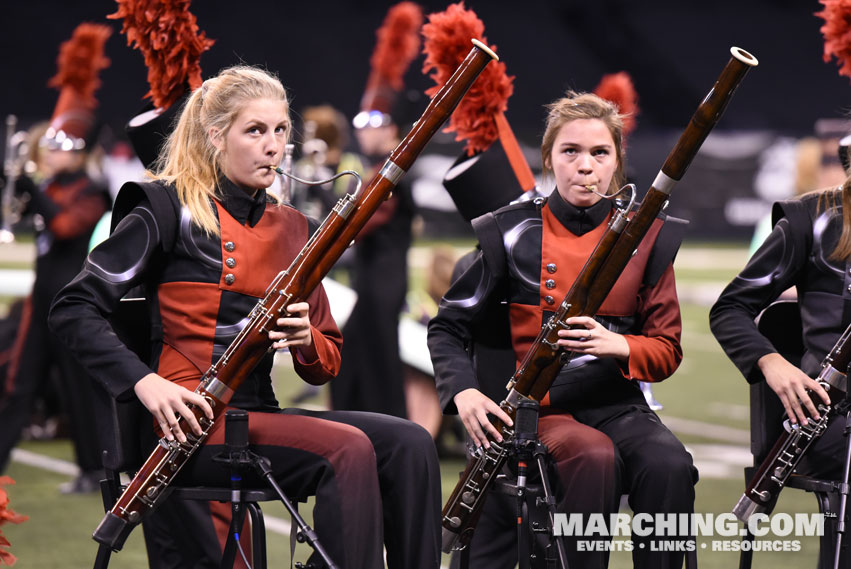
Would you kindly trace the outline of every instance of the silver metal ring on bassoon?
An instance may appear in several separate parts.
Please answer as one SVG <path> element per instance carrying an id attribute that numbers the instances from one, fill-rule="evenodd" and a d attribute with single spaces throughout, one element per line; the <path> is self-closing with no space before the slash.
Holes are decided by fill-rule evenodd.
<path id="1" fill-rule="evenodd" d="M 382 167 L 378 175 L 380 175 L 395 185 L 399 182 L 406 172 L 396 164 L 390 160 L 387 160 Z"/>
<path id="2" fill-rule="evenodd" d="M 667 195 L 670 195 L 677 181 L 672 178 L 660 170 L 657 175 L 652 184 L 653 188 Z"/>
<path id="3" fill-rule="evenodd" d="M 233 394 L 233 390 L 222 382 L 215 378 L 211 378 L 205 382 L 204 389 L 211 395 L 220 400 L 225 400 L 225 395 L 227 395 L 229 399 Z"/>
<path id="4" fill-rule="evenodd" d="M 846 391 L 847 383 L 847 379 L 846 375 L 831 366 L 825 366 L 820 374 L 819 373 L 818 379 L 822 381 L 844 393 Z"/>

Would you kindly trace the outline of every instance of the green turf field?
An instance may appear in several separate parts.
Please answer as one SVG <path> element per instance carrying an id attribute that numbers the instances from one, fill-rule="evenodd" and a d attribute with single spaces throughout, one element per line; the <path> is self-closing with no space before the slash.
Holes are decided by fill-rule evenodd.
<path id="1" fill-rule="evenodd" d="M 697 486 L 696 512 L 728 513 L 743 491 L 742 464 L 748 460 L 748 423 L 747 386 L 723 354 L 709 332 L 707 318 L 709 303 L 746 259 L 741 248 L 684 247 L 677 261 L 677 277 L 682 301 L 685 360 L 675 376 L 654 388 L 655 395 L 665 407 L 660 414 L 693 452 L 702 476 Z M 103 514 L 99 495 L 65 497 L 57 492 L 57 485 L 71 477 L 14 461 L 6 473 L 17 480 L 17 485 L 8 487 L 12 509 L 31 518 L 21 526 L 7 525 L 0 528 L 11 542 L 11 551 L 19 557 L 18 569 L 82 568 L 91 566 L 97 548 L 90 535 Z M 816 538 L 804 538 L 801 553 L 756 553 L 754 567 L 775 568 L 816 566 L 817 544 Z M 123 551 L 114 556 L 111 566 L 117 568 L 134 568 L 147 566 L 140 530 L 131 535 Z M 738 560 L 737 553 L 712 551 L 711 537 L 698 542 L 708 547 L 699 551 L 699 567 L 707 569 L 736 567 Z M 786 490 L 781 497 L 777 512 L 816 512 L 816 499 L 798 490 Z M 268 535 L 270 567 L 289 566 L 289 538 L 270 528 Z M 67 441 L 25 442 L 20 448 L 36 453 L 71 461 L 71 447 Z M 459 461 L 446 460 L 442 463 L 444 499 L 454 486 L 461 465 Z M 282 372 L 278 383 L 279 399 L 284 402 L 300 389 L 298 380 Z M 266 516 L 282 519 L 281 526 L 288 528 L 289 522 L 283 507 L 277 504 L 264 506 Z M 610 568 L 632 567 L 627 553 L 613 553 Z M 305 561 L 306 556 L 302 545 L 298 547 L 295 560 Z M 310 402 L 321 405 L 325 394 L 321 394 Z M 415 274 L 411 282 L 422 283 L 422 277 Z M 421 263 L 413 262 L 416 271 Z"/>

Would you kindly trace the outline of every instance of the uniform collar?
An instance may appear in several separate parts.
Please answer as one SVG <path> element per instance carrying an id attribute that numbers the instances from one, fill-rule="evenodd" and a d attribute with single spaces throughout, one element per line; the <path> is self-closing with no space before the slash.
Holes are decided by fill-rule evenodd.
<path id="1" fill-rule="evenodd" d="M 229 214 L 243 225 L 247 223 L 253 227 L 260 221 L 264 212 L 267 201 L 266 192 L 262 190 L 256 191 L 253 197 L 224 176 L 220 176 L 219 181 L 219 187 L 221 194 L 221 201 L 222 205 Z"/>
<path id="2" fill-rule="evenodd" d="M 577 236 L 581 236 L 597 227 L 606 220 L 613 206 L 609 200 L 602 199 L 592 206 L 583 208 L 575 206 L 566 201 L 555 188 L 548 199 L 547 204 L 554 215 L 562 225 Z"/>

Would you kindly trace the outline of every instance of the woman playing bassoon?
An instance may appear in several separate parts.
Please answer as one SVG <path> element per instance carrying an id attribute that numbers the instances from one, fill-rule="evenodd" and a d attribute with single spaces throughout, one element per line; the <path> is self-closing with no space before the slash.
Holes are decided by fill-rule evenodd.
<path id="1" fill-rule="evenodd" d="M 153 183 L 128 183 L 121 189 L 116 210 L 117 221 L 112 236 L 92 251 L 81 274 L 59 294 L 51 312 L 51 325 L 112 397 L 137 396 L 148 409 L 167 439 L 187 440 L 176 417 L 180 415 L 197 435 L 202 429 L 187 405 L 197 406 L 211 419 L 212 411 L 205 399 L 191 390 L 243 327 L 247 315 L 282 268 L 288 266 L 307 241 L 310 231 L 306 217 L 280 203 L 266 191 L 276 176 L 271 168 L 280 164 L 291 126 L 287 96 L 278 78 L 252 67 L 235 67 L 222 71 L 191 94 L 161 155 Z M 270 459 L 276 480 L 293 498 L 316 494 L 315 526 L 322 544 L 339 567 L 384 567 L 383 546 L 390 568 L 436 568 L 439 564 L 439 477 L 435 449 L 427 431 L 407 421 L 377 414 L 280 409 L 272 388 L 270 351 L 239 386 L 229 404 L 249 411 L 251 446 Z M 324 291 L 319 285 L 304 302 L 293 302 L 268 336 L 276 349 L 289 348 L 296 372 L 308 383 L 322 384 L 333 378 L 339 369 L 341 336 L 332 318 Z M 161 557 L 176 566 L 218 566 L 230 513 L 230 505 L 209 503 L 192 519 L 187 505 L 166 500 L 146 523 L 146 533 L 168 517 L 181 520 L 184 541 Z M 108 319 L 126 292 L 144 283 L 157 307 L 157 323 L 162 337 L 151 358 L 143 362 L 117 338 Z M 228 485 L 229 471 L 211 459 L 224 450 L 224 421 L 217 421 L 207 440 L 181 473 L 183 483 Z M 218 528 L 218 540 L 203 539 Z"/>
<path id="2" fill-rule="evenodd" d="M 617 511 L 621 494 L 627 493 L 634 513 L 692 513 L 697 472 L 683 446 L 648 406 L 636 380 L 661 381 L 673 373 L 681 359 L 679 310 L 671 261 L 680 244 L 675 225 L 657 219 L 594 319 L 583 315 L 566 320 L 572 328 L 560 330 L 558 344 L 576 355 L 543 398 L 538 433 L 554 459 L 560 480 L 558 512 L 583 514 L 585 523 L 593 513 L 608 515 Z M 600 197 L 614 192 L 624 180 L 623 119 L 614 105 L 594 95 L 570 92 L 550 106 L 542 147 L 543 166 L 555 177 L 555 188 L 547 199 L 510 205 L 496 211 L 487 223 L 477 223 L 477 234 L 484 249 L 443 298 L 438 314 L 429 325 L 429 341 L 439 392 L 447 412 L 457 411 L 475 445 L 489 445 L 486 434 L 499 442 L 503 438 L 487 417 L 491 414 L 509 426 L 512 419 L 481 391 L 493 391 L 477 383 L 475 370 L 464 348 L 472 342 L 472 331 L 496 303 L 507 301 L 512 345 L 518 362 L 524 357 L 545 322 L 563 298 L 608 225 L 614 209 L 611 201 Z M 472 566 L 511 567 L 516 560 L 516 530 L 512 531 L 513 515 L 494 511 L 495 500 L 488 499 L 470 546 Z M 684 552 L 655 552 L 647 541 L 652 538 L 636 538 L 633 554 L 636 567 L 681 567 Z M 568 565 L 579 567 L 606 567 L 609 555 L 604 551 L 577 551 L 576 538 L 567 541 Z M 493 251 L 485 243 L 499 243 Z"/>

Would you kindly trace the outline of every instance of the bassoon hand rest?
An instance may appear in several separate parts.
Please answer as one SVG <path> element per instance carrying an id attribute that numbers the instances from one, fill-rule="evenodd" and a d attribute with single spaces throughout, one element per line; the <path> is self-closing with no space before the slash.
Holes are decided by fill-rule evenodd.
<path id="1" fill-rule="evenodd" d="M 382 168 L 356 196 L 348 195 L 341 199 L 288 268 L 280 273 L 269 286 L 266 296 L 260 300 L 249 315 L 249 321 L 221 357 L 203 376 L 196 392 L 205 397 L 213 409 L 216 421 L 222 414 L 233 393 L 259 362 L 272 344 L 268 332 L 290 304 L 306 300 L 368 220 L 387 197 L 421 152 L 427 143 L 450 115 L 486 65 L 497 58 L 496 54 L 478 40 L 472 40 L 473 48 L 443 87 L 436 93 L 421 117 L 401 142 L 392 152 Z M 130 532 L 165 496 L 169 486 L 186 462 L 205 441 L 214 423 L 206 419 L 198 408 L 192 410 L 203 429 L 203 434 L 199 436 L 192 434 L 184 419 L 180 419 L 181 427 L 187 434 L 187 443 L 162 439 L 95 531 L 92 538 L 116 551 L 120 550 Z"/>
<path id="2" fill-rule="evenodd" d="M 518 404 L 525 399 L 540 401 L 549 389 L 562 367 L 570 361 L 572 355 L 557 346 L 559 329 L 569 328 L 565 320 L 575 316 L 594 316 L 611 290 L 653 222 L 666 205 L 674 185 L 681 179 L 703 142 L 719 119 L 739 84 L 750 68 L 757 65 L 756 57 L 734 46 L 731 50 L 732 56 L 712 88 L 701 103 L 663 165 L 637 212 L 628 220 L 625 212 L 620 212 L 615 216 L 555 313 L 544 326 L 507 385 L 509 393 L 500 406 L 513 419 Z M 443 552 L 464 548 L 469 543 L 490 485 L 506 462 L 508 450 L 512 447 L 513 430 L 495 418 L 493 424 L 505 439 L 500 444 L 489 438 L 490 448 L 480 450 L 468 465 L 443 510 Z"/>

